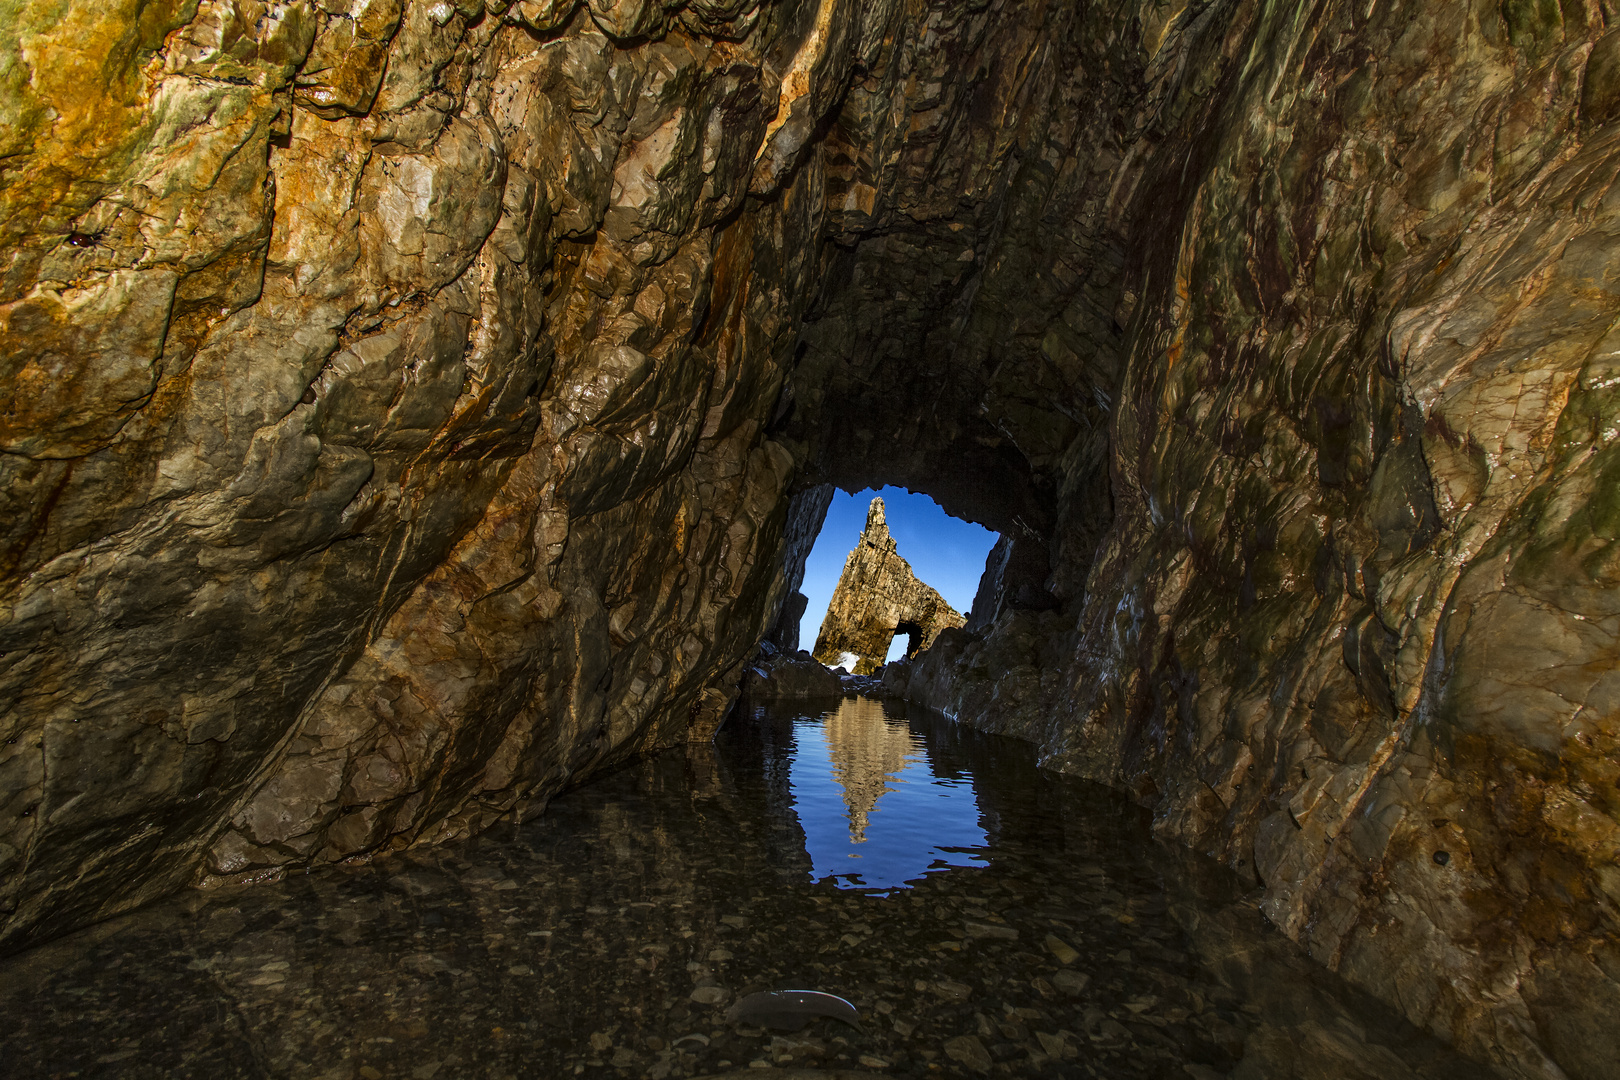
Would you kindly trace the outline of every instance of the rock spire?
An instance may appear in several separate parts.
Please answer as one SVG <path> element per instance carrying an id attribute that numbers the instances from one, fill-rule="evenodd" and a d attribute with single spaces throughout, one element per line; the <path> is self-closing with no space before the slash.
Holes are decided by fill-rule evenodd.
<path id="1" fill-rule="evenodd" d="M 907 561 L 897 554 L 895 542 L 887 529 L 884 502 L 881 497 L 872 499 L 863 533 L 848 558 L 819 633 L 813 654 L 821 663 L 851 665 L 856 674 L 867 674 L 881 666 L 896 632 L 910 633 L 909 656 L 929 647 L 944 629 L 963 626 L 965 617 L 950 607 L 938 592 L 918 579 Z"/>

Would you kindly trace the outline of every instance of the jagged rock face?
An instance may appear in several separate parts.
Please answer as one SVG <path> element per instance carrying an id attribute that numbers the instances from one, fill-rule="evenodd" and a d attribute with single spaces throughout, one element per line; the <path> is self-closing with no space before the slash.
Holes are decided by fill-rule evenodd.
<path id="1" fill-rule="evenodd" d="M 1113 7 L 1020 0 L 662 4 L 544 0 L 75 0 L 16 9 L 0 63 L 0 897 L 7 943 L 60 931 L 204 876 L 247 877 L 466 833 L 625 755 L 713 730 L 749 653 L 794 591 L 821 484 L 903 483 L 1007 537 L 977 637 L 950 631 L 907 681 L 963 718 L 1038 740 L 1049 763 L 1134 790 L 1168 837 L 1216 854 L 1263 883 L 1269 915 L 1323 960 L 1514 1076 L 1606 1077 L 1616 1056 L 1619 767 L 1615 275 L 1620 49 L 1610 2 L 1476 5 L 1129 1 Z"/>
<path id="2" fill-rule="evenodd" d="M 800 490 L 791 500 L 782 545 L 782 558 L 785 598 L 781 603 L 776 623 L 766 638 L 772 647 L 787 655 L 799 652 L 800 623 L 808 605 L 808 597 L 801 591 L 806 565 L 834 495 L 834 488 L 829 483 Z"/>
<path id="3" fill-rule="evenodd" d="M 627 754 L 712 731 L 724 714 L 742 665 L 791 585 L 780 564 L 793 456 L 762 435 L 792 350 L 793 296 L 808 292 L 814 202 L 779 196 L 741 214 L 751 183 L 768 195 L 798 91 L 781 89 L 782 61 L 808 33 L 801 12 L 742 4 L 663 5 L 359 0 L 82 3 L 21 8 L 4 36 L 1 318 L 4 600 L 0 613 L 0 899 L 9 944 L 69 928 L 202 877 L 244 878 L 467 833 Z"/>
<path id="4" fill-rule="evenodd" d="M 896 544 L 888 530 L 883 499 L 872 499 L 864 528 L 854 548 L 850 551 L 822 623 L 812 655 L 823 664 L 844 666 L 858 675 L 868 675 L 883 665 L 896 633 L 909 634 L 908 657 L 930 647 L 943 630 L 962 626 L 966 618 L 948 605 L 936 590 L 917 579 L 908 562 L 897 553 Z"/>
<path id="5" fill-rule="evenodd" d="M 1036 493 L 1054 492 L 1044 519 L 1023 519 L 1049 542 L 1055 611 L 1007 606 L 982 638 L 951 637 L 905 675 L 906 691 L 981 725 L 1038 740 L 1049 764 L 1129 788 L 1156 813 L 1160 834 L 1219 856 L 1263 885 L 1266 913 L 1318 957 L 1511 1075 L 1604 1077 L 1620 1049 L 1608 1018 L 1620 1004 L 1620 770 L 1614 672 L 1620 625 L 1611 506 L 1620 411 L 1614 363 L 1618 36 L 1613 5 L 1397 5 L 1230 5 L 1081 12 L 1028 61 L 1061 120 L 1026 140 L 1007 184 L 1001 237 L 960 285 L 941 284 L 942 255 L 905 265 L 893 252 L 923 230 L 854 241 L 838 256 L 855 264 L 817 308 L 844 325 L 816 329 L 844 351 L 800 366 L 853 395 L 864 381 L 904 399 L 994 382 L 994 372 L 1075 373 L 1043 413 L 1074 419 L 1065 450 L 984 391 L 999 442 L 1018 446 Z M 875 326 L 934 311 L 931 384 L 912 388 Z M 926 488 L 926 437 L 901 429 L 894 454 Z M 1099 458 L 1084 419 L 1092 402 L 1107 410 L 1108 450 Z M 958 175 L 941 166 L 911 174 L 932 192 Z M 899 180 L 892 221 L 924 203 Z M 834 476 L 848 435 L 816 458 Z M 873 407 L 869 444 L 887 446 Z M 808 416 L 803 437 L 834 414 Z M 888 426 L 921 423 L 912 409 Z"/>
<path id="6" fill-rule="evenodd" d="M 741 691 L 745 701 L 756 702 L 783 699 L 834 698 L 843 697 L 843 688 L 838 675 L 824 665 L 813 660 L 808 653 L 780 651 L 767 642 L 761 645 L 761 654 L 745 672 L 741 684 Z"/>

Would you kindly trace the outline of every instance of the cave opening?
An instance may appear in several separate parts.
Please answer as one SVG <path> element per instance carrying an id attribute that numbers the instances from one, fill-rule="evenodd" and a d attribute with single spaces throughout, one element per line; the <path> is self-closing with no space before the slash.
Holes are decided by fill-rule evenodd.
<path id="1" fill-rule="evenodd" d="M 145 5 L 66 0 L 16 7 L 0 40 L 0 599 L 0 951 L 27 950 L 132 911 L 194 979 L 279 1020 L 251 1033 L 278 1073 L 348 1074 L 351 1049 L 400 1020 L 397 1058 L 365 1061 L 362 1075 L 401 1075 L 487 1050 L 454 1043 L 477 1024 L 385 1017 L 299 1047 L 275 995 L 330 985 L 452 1002 L 474 969 L 490 1025 L 553 1074 L 704 1075 L 744 1059 L 880 1056 L 896 1073 L 1109 1070 L 1173 1032 L 1192 1075 L 1308 1075 L 1266 1053 L 1361 1056 L 1306 1022 L 1309 976 L 1161 992 L 1110 958 L 1198 948 L 1162 895 L 1131 888 L 1146 836 L 1213 858 L 1285 937 L 1481 1064 L 1515 1077 L 1609 1078 L 1620 1055 L 1619 695 L 1620 285 L 1620 32 L 1615 1 L 1450 4 L 773 0 L 345 0 Z M 818 797 L 842 799 L 856 856 L 881 832 L 894 777 L 937 788 L 1021 869 L 971 886 L 938 874 L 915 980 L 850 982 L 920 1035 L 855 1047 L 756 1044 L 721 1030 L 726 994 L 805 967 L 744 928 L 793 926 L 823 959 L 905 931 L 892 911 L 769 886 L 796 859 L 785 748 L 827 726 Z M 118 996 L 162 1002 L 80 941 L 55 968 L 108 974 L 96 1009 L 68 977 L 0 977 L 7 1068 L 21 1077 L 114 1067 L 226 1075 L 233 1053 L 206 1025 L 117 1011 Z M 954 594 L 902 535 L 899 495 L 887 506 L 887 536 L 940 606 L 868 612 L 861 641 L 832 641 L 806 587 L 823 522 L 848 499 L 858 535 L 886 491 L 919 492 L 986 533 Z M 1018 811 L 1017 753 L 1111 797 L 1053 796 L 1061 815 Z M 230 888 L 341 865 L 368 882 L 357 896 L 340 870 L 227 910 Z M 515 1015 L 532 978 L 583 986 L 575 1011 Z M 561 828 L 542 868 L 505 842 L 549 806 Z M 321 961 L 360 940 L 368 915 L 393 936 L 346 975 Z M 686 830 L 656 876 L 635 869 L 663 815 Z M 269 910 L 284 902 L 306 928 L 331 911 L 332 934 L 303 953 Z M 1011 752 L 929 728 L 908 709 L 1023 742 Z M 795 718 L 796 695 L 901 711 Z M 791 700 L 741 725 L 734 705 L 772 681 Z M 210 930 L 164 897 L 209 886 Z M 658 975 L 657 991 L 628 1004 L 613 988 Z M 1089 816 L 1152 824 L 1101 838 Z M 662 795 L 638 804 L 618 769 Z"/>
<path id="2" fill-rule="evenodd" d="M 931 644 L 943 629 L 964 625 L 983 582 L 985 565 L 1000 538 L 982 526 L 954 517 L 928 495 L 892 486 L 832 494 L 811 551 L 805 560 L 801 588 L 805 601 L 798 634 L 818 662 L 866 676 L 895 658 L 911 658 Z"/>

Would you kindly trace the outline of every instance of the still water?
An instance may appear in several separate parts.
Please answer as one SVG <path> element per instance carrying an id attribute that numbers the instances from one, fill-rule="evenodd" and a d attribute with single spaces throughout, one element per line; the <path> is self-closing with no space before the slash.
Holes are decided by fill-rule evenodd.
<path id="1" fill-rule="evenodd" d="M 928 873 L 988 865 L 986 841 L 971 771 L 932 760 L 926 739 L 899 716 L 888 717 L 879 702 L 851 698 L 834 710 L 793 718 L 789 745 L 791 801 L 812 863 L 811 878 L 841 887 L 888 892 Z"/>
<path id="2" fill-rule="evenodd" d="M 928 716 L 852 699 L 822 707 L 740 709 L 710 748 L 641 761 L 557 799 L 544 816 L 461 844 L 405 853 L 258 887 L 184 895 L 0 963 L 0 1076 L 17 1077 L 421 1079 L 595 1077 L 787 1076 L 1237 1078 L 1249 1080 L 1490 1076 L 1317 967 L 1267 927 L 1238 884 L 1216 865 L 1153 843 L 1141 812 L 1111 792 L 1038 771 L 1028 746 L 962 731 Z M 728 1024 L 726 1007 L 754 990 L 821 989 L 849 998 L 863 1015 L 860 1030 L 823 1019 L 796 1033 Z"/>

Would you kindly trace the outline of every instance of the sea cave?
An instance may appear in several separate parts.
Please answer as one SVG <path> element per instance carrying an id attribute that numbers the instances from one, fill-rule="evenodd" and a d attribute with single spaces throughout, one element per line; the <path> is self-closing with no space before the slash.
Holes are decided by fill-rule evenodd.
<path id="1" fill-rule="evenodd" d="M 7 1076 L 415 1078 L 996 1076 L 1607 1079 L 1620 1052 L 1620 26 L 1615 0 L 20 0 L 0 24 L 0 1001 Z M 867 591 L 805 637 L 805 567 L 836 492 L 913 491 L 996 537 L 971 603 L 948 604 L 897 552 L 877 500 L 850 560 Z M 859 1016 L 763 1013 L 748 1001 L 793 990 L 831 993 Z"/>

